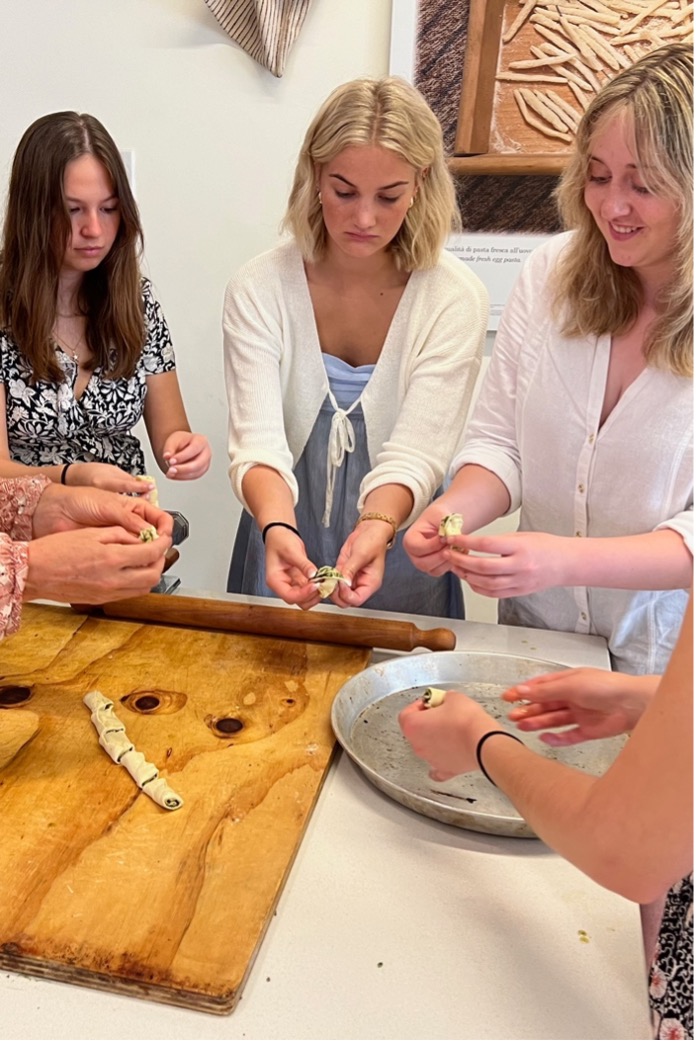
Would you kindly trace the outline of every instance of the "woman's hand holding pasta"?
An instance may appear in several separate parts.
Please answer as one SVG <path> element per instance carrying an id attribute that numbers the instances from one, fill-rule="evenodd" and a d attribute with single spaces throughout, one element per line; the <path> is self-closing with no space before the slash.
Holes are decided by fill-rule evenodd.
<path id="1" fill-rule="evenodd" d="M 432 576 L 440 576 L 452 569 L 448 554 L 448 546 L 439 534 L 440 525 L 443 518 L 453 510 L 444 505 L 441 499 L 432 503 L 409 528 L 405 534 L 403 544 L 404 548 L 414 565 L 420 570 Z"/>
<path id="2" fill-rule="evenodd" d="M 336 565 L 348 583 L 340 583 L 331 596 L 333 603 L 343 608 L 360 606 L 380 588 L 384 575 L 387 547 L 387 538 L 391 536 L 393 531 L 380 520 L 372 520 L 362 523 L 349 534 L 339 554 Z"/>
<path id="3" fill-rule="evenodd" d="M 63 482 L 67 486 L 85 486 L 116 493 L 144 495 L 154 488 L 154 483 L 146 482 L 114 465 L 98 462 L 88 462 L 74 461 L 66 469 Z"/>
<path id="4" fill-rule="evenodd" d="M 275 526 L 268 530 L 265 541 L 266 555 L 266 582 L 279 598 L 290 604 L 298 605 L 303 609 L 309 609 L 322 600 L 316 584 L 309 579 L 317 572 L 317 568 L 307 557 L 303 542 L 293 531 L 280 526 Z"/>

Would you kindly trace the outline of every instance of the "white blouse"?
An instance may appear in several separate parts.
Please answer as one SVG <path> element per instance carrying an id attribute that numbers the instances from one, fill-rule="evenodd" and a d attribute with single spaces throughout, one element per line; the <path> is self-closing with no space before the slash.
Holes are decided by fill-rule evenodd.
<path id="1" fill-rule="evenodd" d="M 511 511 L 521 508 L 519 530 L 582 537 L 609 537 L 646 533 L 666 526 L 678 532 L 693 553 L 693 405 L 691 380 L 648 366 L 624 393 L 604 424 L 600 425 L 611 348 L 611 336 L 570 339 L 561 335 L 549 309 L 548 280 L 563 249 L 572 249 L 572 232 L 553 238 L 533 252 L 525 266 L 503 315 L 490 365 L 462 445 L 453 462 L 453 472 L 466 463 L 478 463 L 496 474 L 511 492 Z M 578 587 L 552 589 L 500 602 L 500 621 L 506 623 L 601 635 L 608 641 L 614 667 L 632 673 L 661 673 L 675 643 L 687 599 L 686 591 L 632 591 L 619 589 Z"/>

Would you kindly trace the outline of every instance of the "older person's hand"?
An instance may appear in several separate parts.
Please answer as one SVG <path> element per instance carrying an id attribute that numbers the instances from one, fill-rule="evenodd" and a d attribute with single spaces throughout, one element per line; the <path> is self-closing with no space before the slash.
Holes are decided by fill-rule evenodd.
<path id="1" fill-rule="evenodd" d="M 24 601 L 40 598 L 63 602 L 95 604 L 146 594 L 159 580 L 165 564 L 165 553 L 171 544 L 169 536 L 160 536 L 155 541 L 144 542 L 120 526 L 105 526 L 96 528 L 81 528 L 37 538 L 28 543 L 28 570 L 23 596 Z"/>
<path id="2" fill-rule="evenodd" d="M 172 538 L 173 521 L 170 515 L 142 498 L 128 497 L 92 487 L 69 487 L 51 483 L 44 491 L 39 500 L 33 518 L 33 534 L 35 538 L 87 527 L 120 527 L 137 539 L 146 526 L 154 525 L 160 537 Z"/>

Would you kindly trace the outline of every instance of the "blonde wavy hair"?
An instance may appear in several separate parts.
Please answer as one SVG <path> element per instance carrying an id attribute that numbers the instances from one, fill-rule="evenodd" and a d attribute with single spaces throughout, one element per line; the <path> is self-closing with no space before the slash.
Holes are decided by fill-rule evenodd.
<path id="1" fill-rule="evenodd" d="M 584 201 L 593 143 L 612 118 L 622 117 L 646 188 L 657 196 L 675 201 L 679 218 L 674 277 L 660 292 L 657 303 L 658 317 L 647 333 L 644 352 L 649 365 L 689 377 L 693 371 L 693 52 L 689 45 L 672 44 L 652 51 L 603 87 L 586 110 L 578 129 L 574 153 L 555 193 L 564 225 L 575 230 L 572 250 L 565 252 L 556 273 L 554 307 L 563 324 L 563 334 L 573 337 L 591 334 L 620 333 L 632 327 L 642 306 L 642 289 L 635 271 L 613 263 L 605 240 Z"/>
<path id="2" fill-rule="evenodd" d="M 430 268 L 436 264 L 448 233 L 461 227 L 453 182 L 447 167 L 440 124 L 421 94 L 407 82 L 396 77 L 378 79 L 364 78 L 353 80 L 336 88 L 321 107 L 308 128 L 299 156 L 286 212 L 281 227 L 293 234 L 306 261 L 316 261 L 325 255 L 327 234 L 316 189 L 316 166 L 326 164 L 346 148 L 357 146 L 380 146 L 396 153 L 416 170 L 419 188 L 412 205 L 390 246 L 397 269 L 408 271 Z"/>

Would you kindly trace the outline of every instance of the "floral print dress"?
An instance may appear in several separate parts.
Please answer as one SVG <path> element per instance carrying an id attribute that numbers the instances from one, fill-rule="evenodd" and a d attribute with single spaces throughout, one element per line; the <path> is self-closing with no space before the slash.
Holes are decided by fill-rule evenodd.
<path id="1" fill-rule="evenodd" d="M 0 331 L 0 381 L 5 387 L 8 441 L 11 459 L 36 467 L 75 461 L 111 463 L 134 475 L 145 472 L 144 456 L 138 439 L 130 431 L 142 417 L 147 389 L 146 376 L 175 370 L 175 360 L 170 334 L 160 306 L 153 294 L 150 282 L 144 278 L 142 286 L 146 331 L 146 342 L 133 377 L 112 380 L 103 377 L 101 368 L 96 368 L 79 400 L 73 395 L 78 365 L 57 346 L 56 352 L 65 373 L 65 380 L 60 385 L 44 381 L 31 385 L 31 369 L 17 345 L 6 331 Z"/>
<path id="2" fill-rule="evenodd" d="M 650 973 L 649 986 L 649 998 L 652 1016 L 654 1036 L 656 1040 L 672 1040 L 693 1039 L 693 875 L 691 874 L 669 889 Z"/>

